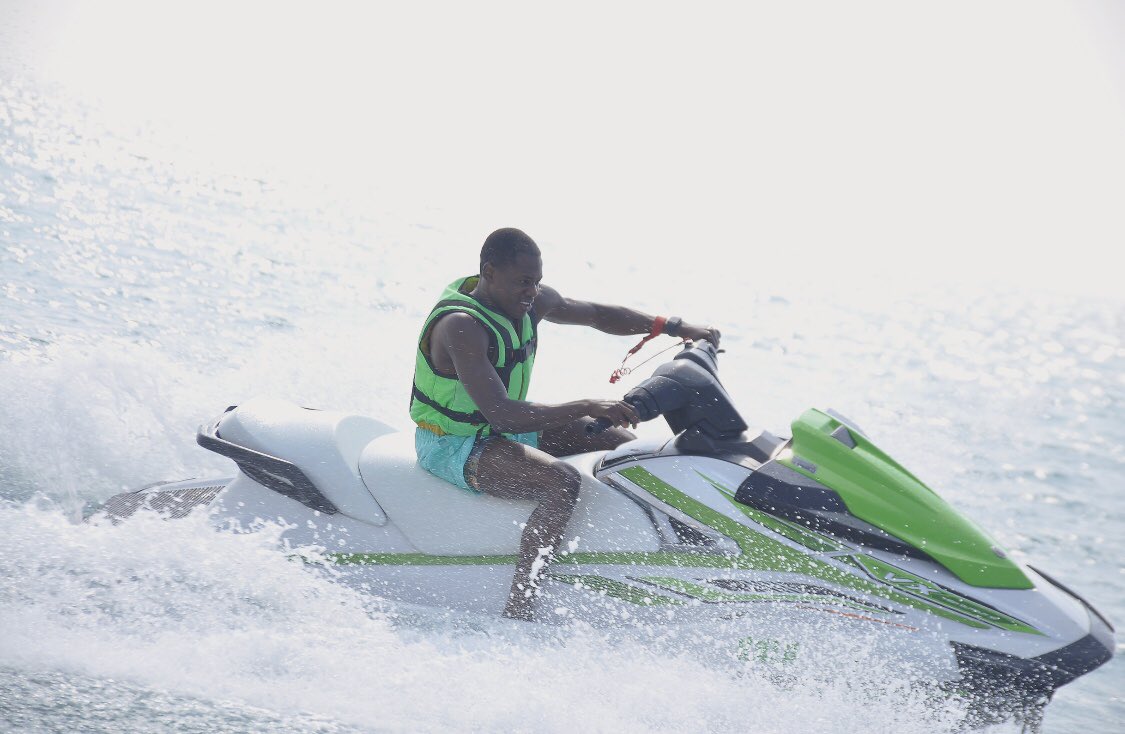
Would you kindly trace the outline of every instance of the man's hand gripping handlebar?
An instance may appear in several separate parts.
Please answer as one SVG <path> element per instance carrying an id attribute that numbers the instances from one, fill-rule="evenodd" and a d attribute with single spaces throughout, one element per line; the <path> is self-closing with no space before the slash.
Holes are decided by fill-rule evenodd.
<path id="1" fill-rule="evenodd" d="M 612 427 L 619 424 L 609 417 L 604 415 L 597 417 L 595 421 L 586 425 L 585 429 L 586 435 L 594 435 L 599 434 Z M 648 420 L 639 413 L 639 402 L 631 400 L 628 395 L 618 404 L 628 409 L 628 413 L 632 419 L 627 422 L 634 428 L 638 421 Z"/>

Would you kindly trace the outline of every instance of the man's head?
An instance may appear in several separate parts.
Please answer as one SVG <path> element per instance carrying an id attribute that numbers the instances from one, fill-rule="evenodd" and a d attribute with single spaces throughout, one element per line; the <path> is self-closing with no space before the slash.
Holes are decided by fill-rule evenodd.
<path id="1" fill-rule="evenodd" d="M 534 241 L 520 229 L 504 228 L 495 231 L 487 237 L 481 251 L 480 260 L 481 287 L 485 296 L 500 310 L 510 317 L 519 319 L 529 310 L 539 290 L 539 283 L 542 278 L 542 263 L 540 250 Z"/>
<path id="2" fill-rule="evenodd" d="M 521 230 L 514 228 L 503 228 L 495 231 L 486 238 L 480 254 L 480 265 L 482 275 L 486 262 L 498 267 L 509 265 L 514 262 L 518 255 L 524 254 L 540 257 L 541 253 L 534 240 Z"/>

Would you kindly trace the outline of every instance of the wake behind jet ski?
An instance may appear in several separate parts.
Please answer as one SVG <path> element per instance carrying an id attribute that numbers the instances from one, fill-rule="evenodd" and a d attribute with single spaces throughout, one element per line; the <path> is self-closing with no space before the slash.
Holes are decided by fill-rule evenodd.
<path id="1" fill-rule="evenodd" d="M 996 710 L 1020 709 L 1034 718 L 1057 688 L 1109 661 L 1115 645 L 1112 625 L 1079 595 L 1040 570 L 1013 560 L 994 540 L 876 446 L 852 421 L 832 411 L 809 410 L 793 422 L 788 439 L 749 429 L 718 378 L 718 351 L 709 341 L 689 345 L 625 396 L 645 421 L 663 415 L 673 434 L 668 440 L 634 440 L 612 451 L 581 454 L 565 460 L 583 475 L 578 505 L 565 534 L 568 545 L 540 582 L 542 622 L 586 621 L 596 625 L 660 625 L 681 634 L 706 626 L 706 638 L 745 659 L 747 650 L 771 648 L 798 655 L 801 640 L 826 628 L 893 649 L 913 669 Z M 522 528 L 535 504 L 464 493 L 417 467 L 412 437 L 369 417 L 301 408 L 279 400 L 257 399 L 229 409 L 198 431 L 197 443 L 236 462 L 235 477 L 167 483 L 112 497 L 102 509 L 111 518 L 125 518 L 144 507 L 180 516 L 204 508 L 218 526 L 252 528 L 263 521 L 284 520 L 283 540 L 292 548 L 317 546 L 342 581 L 397 601 L 467 613 L 494 614 L 507 593 Z"/>

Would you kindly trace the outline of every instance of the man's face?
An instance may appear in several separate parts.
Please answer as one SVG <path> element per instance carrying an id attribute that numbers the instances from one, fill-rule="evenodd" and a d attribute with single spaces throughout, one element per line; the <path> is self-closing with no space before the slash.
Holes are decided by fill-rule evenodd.
<path id="1" fill-rule="evenodd" d="M 529 311 L 539 291 L 539 285 L 542 279 L 542 259 L 538 256 L 527 254 L 519 254 L 513 262 L 498 267 L 490 263 L 485 265 L 485 275 L 489 282 L 489 296 L 497 308 L 512 319 L 519 320 Z"/>

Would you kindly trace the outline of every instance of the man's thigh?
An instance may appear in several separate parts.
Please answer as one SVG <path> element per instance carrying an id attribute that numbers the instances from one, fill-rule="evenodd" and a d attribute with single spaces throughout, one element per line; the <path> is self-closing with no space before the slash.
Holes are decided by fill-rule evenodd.
<path id="1" fill-rule="evenodd" d="M 470 467 L 466 472 L 466 479 L 471 486 L 485 493 L 507 499 L 540 500 L 559 483 L 562 475 L 555 466 L 558 460 L 546 453 L 533 447 L 497 436 L 479 439 L 479 445 L 474 450 L 475 456 L 470 456 Z"/>
<path id="2" fill-rule="evenodd" d="M 556 428 L 547 429 L 542 432 L 540 443 L 541 450 L 555 457 L 569 456 L 592 451 L 610 450 L 636 437 L 628 430 L 618 427 L 613 427 L 593 436 L 586 433 L 586 426 L 593 423 L 594 419 L 586 417 Z"/>

